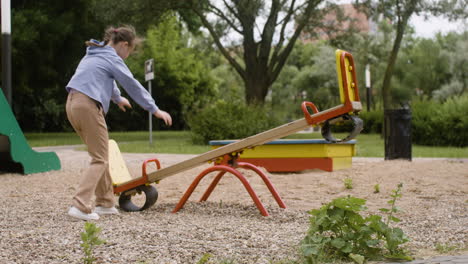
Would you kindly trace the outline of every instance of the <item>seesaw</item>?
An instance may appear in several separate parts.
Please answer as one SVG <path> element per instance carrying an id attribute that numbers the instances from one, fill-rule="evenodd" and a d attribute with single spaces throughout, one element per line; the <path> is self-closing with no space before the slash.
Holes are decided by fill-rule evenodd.
<path id="1" fill-rule="evenodd" d="M 305 117 L 300 119 L 218 148 L 184 161 L 162 169 L 157 159 L 147 160 L 143 163 L 141 177 L 133 179 L 128 175 L 123 181 L 114 182 L 114 193 L 120 194 L 119 203 L 120 208 L 126 211 L 140 211 L 150 207 L 157 201 L 157 191 L 151 184 L 208 162 L 213 162 L 214 165 L 200 173 L 191 184 L 173 211 L 175 213 L 181 209 L 201 180 L 210 173 L 217 170 L 218 174 L 205 192 L 200 201 L 206 201 L 224 174 L 228 172 L 237 177 L 244 186 L 262 215 L 268 216 L 268 213 L 249 183 L 238 168 L 252 170 L 262 178 L 278 204 L 282 208 L 286 207 L 284 203 L 266 175 L 255 166 L 249 163 L 236 161 L 242 151 L 303 130 L 312 125 L 322 125 L 322 135 L 328 141 L 334 143 L 344 142 L 352 139 L 359 134 L 362 129 L 363 123 L 356 115 L 362 108 L 359 98 L 355 67 L 352 55 L 346 51 L 336 50 L 336 57 L 337 72 L 340 91 L 340 105 L 320 112 L 312 102 L 303 102 L 301 106 Z M 344 120 L 353 123 L 353 129 L 348 136 L 343 139 L 337 139 L 333 137 L 330 128 L 332 124 Z M 147 198 L 144 206 L 137 206 L 130 200 L 134 194 L 143 192 Z M 146 171 L 147 164 L 152 162 L 156 164 L 157 170 L 150 173 Z M 313 113 L 309 113 L 309 107 Z"/>

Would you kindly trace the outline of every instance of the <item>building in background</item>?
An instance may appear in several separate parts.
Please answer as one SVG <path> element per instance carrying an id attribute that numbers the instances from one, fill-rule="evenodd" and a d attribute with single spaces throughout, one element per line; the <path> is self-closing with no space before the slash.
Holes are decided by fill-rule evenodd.
<path id="1" fill-rule="evenodd" d="M 353 4 L 343 4 L 337 6 L 337 8 L 326 14 L 320 25 L 313 26 L 309 29 L 304 29 L 299 39 L 304 43 L 308 43 L 320 40 L 327 40 L 335 38 L 335 37 L 352 33 L 372 33 L 377 31 L 377 24 L 369 18 L 367 16 L 364 12 L 355 8 Z"/>

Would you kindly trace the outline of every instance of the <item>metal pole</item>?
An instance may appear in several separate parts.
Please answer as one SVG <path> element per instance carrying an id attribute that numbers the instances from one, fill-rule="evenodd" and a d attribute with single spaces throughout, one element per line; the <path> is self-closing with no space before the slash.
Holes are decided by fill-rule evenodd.
<path id="1" fill-rule="evenodd" d="M 2 40 L 2 88 L 8 102 L 12 107 L 12 99 L 11 70 L 11 21 L 10 17 L 11 15 L 11 11 L 10 0 L 1 0 L 1 18 Z"/>
<path id="2" fill-rule="evenodd" d="M 367 111 L 370 111 L 371 103 L 371 79 L 370 66 L 368 63 L 365 68 L 365 75 L 366 91 Z"/>
<path id="3" fill-rule="evenodd" d="M 152 129 L 152 113 L 149 112 L 149 144 L 151 145 L 153 144 Z M 152 92 L 151 81 L 148 81 L 148 87 L 150 95 L 152 96 Z"/>

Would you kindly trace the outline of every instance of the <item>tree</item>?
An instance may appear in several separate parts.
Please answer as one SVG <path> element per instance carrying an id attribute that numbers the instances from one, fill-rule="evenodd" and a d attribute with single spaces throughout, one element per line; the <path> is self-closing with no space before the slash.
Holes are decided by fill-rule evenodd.
<path id="1" fill-rule="evenodd" d="M 217 1 L 203 0 L 186 1 L 188 6 L 199 18 L 204 27 L 208 30 L 216 46 L 243 80 L 245 87 L 245 98 L 248 104 L 263 104 L 270 87 L 277 78 L 302 31 L 309 24 L 319 21 L 325 9 L 318 6 L 326 0 L 308 0 L 304 1 L 288 0 L 274 0 L 270 1 L 256 0 Z M 223 41 L 232 33 L 239 35 L 241 39 L 240 47 L 236 42 L 227 43 Z M 288 36 L 288 24 L 295 23 L 292 33 Z"/>
<path id="2" fill-rule="evenodd" d="M 468 16 L 466 4 L 463 4 L 464 0 L 443 0 L 434 2 L 427 0 L 381 0 L 377 1 L 369 0 L 356 0 L 356 4 L 361 4 L 360 8 L 374 17 L 382 16 L 386 19 L 392 21 L 396 30 L 396 34 L 393 43 L 392 49 L 387 61 L 387 65 L 382 86 L 382 92 L 384 109 L 391 109 L 393 102 L 391 96 L 391 83 L 395 65 L 404 35 L 407 28 L 408 22 L 414 14 L 427 15 L 431 14 L 438 15 L 447 15 L 450 19 L 465 18 Z"/>
<path id="3" fill-rule="evenodd" d="M 336 71 L 335 50 L 332 46 L 324 45 L 318 46 L 317 52 L 312 57 L 313 64 L 302 68 L 298 75 L 293 80 L 293 82 L 299 91 L 306 94 L 306 99 L 314 103 L 321 111 L 337 105 L 339 102 L 339 88 Z"/>
<path id="4" fill-rule="evenodd" d="M 164 16 L 168 11 L 176 10 L 191 32 L 198 32 L 201 24 L 197 16 L 185 9 L 180 9 L 181 4 L 179 0 L 134 0 L 130 1 L 126 0 L 91 0 L 91 6 L 100 22 L 109 25 L 131 24 L 136 28 L 138 32 L 146 32 L 150 27 L 158 24 L 162 20 L 164 20 Z"/>
<path id="5" fill-rule="evenodd" d="M 147 28 L 161 21 L 162 16 L 173 6 L 174 1 L 140 0 L 136 1 L 112 0 L 72 0 L 68 1 L 56 0 L 33 1 L 29 0 L 12 1 L 12 65 L 13 109 L 20 125 L 24 131 L 55 131 L 72 130 L 65 114 L 65 106 L 67 95 L 65 87 L 72 76 L 80 60 L 84 56 L 86 49 L 84 41 L 92 38 L 101 39 L 105 28 L 109 25 L 118 25 L 127 23 L 136 25 L 138 32 L 145 34 Z M 202 69 L 206 68 L 199 57 L 194 57 L 197 51 L 183 49 L 186 55 L 180 55 L 185 63 L 181 69 L 185 70 L 184 82 L 194 84 L 188 89 L 182 91 L 189 91 L 206 95 L 198 89 L 204 88 L 208 91 L 213 87 L 210 77 Z M 132 111 L 123 115 L 117 110 L 109 112 L 106 119 L 110 119 L 109 127 L 121 129 L 140 129 L 148 113 Z M 180 104 L 174 106 L 158 101 L 161 108 L 170 110 L 177 107 L 174 114 L 177 120 L 173 127 L 179 128 L 184 126 L 181 116 L 182 110 Z M 189 20 L 197 19 L 196 15 L 190 14 L 185 15 L 180 14 L 181 18 Z M 141 60 L 136 66 L 130 65 L 133 73 L 136 69 L 143 69 L 143 64 Z M 193 103 L 186 100 L 180 102 L 186 106 L 193 107 Z M 142 73 L 137 77 L 143 80 Z M 193 23 L 196 28 L 201 24 Z M 175 35 L 182 34 L 180 30 Z M 175 44 L 180 48 L 181 44 Z"/>
<path id="6" fill-rule="evenodd" d="M 468 30 L 459 35 L 455 33 L 451 33 L 444 37 L 438 34 L 437 39 L 443 49 L 441 56 L 442 56 L 448 60 L 448 67 L 444 70 L 449 74 L 448 81 L 437 90 L 431 92 L 434 98 L 440 101 L 444 101 L 451 97 L 457 97 L 461 96 L 465 93 L 468 93 L 468 60 L 466 56 L 468 53 Z"/>
<path id="7" fill-rule="evenodd" d="M 391 101 L 390 86 L 395 64 L 404 34 L 409 20 L 413 14 L 417 11 L 418 5 L 422 0 L 385 0 L 377 1 L 375 5 L 374 5 L 372 0 L 365 1 L 366 7 L 372 14 L 377 15 L 383 14 L 384 18 L 390 20 L 395 23 L 396 30 L 396 34 L 391 51 L 389 56 L 387 65 L 382 86 L 383 104 L 385 109 L 389 109 L 391 106 Z"/>
<path id="8" fill-rule="evenodd" d="M 13 109 L 22 129 L 28 131 L 61 131 L 69 126 L 65 113 L 66 92 L 65 86 L 72 75 L 80 59 L 84 54 L 85 50 L 84 41 L 97 33 L 102 34 L 102 29 L 91 14 L 89 7 L 89 0 L 78 0 L 64 1 L 58 0 L 24 1 L 12 1 L 12 68 Z"/>
<path id="9" fill-rule="evenodd" d="M 197 50 L 193 49 L 189 44 L 189 33 L 183 30 L 174 13 L 170 12 L 161 18 L 158 25 L 149 27 L 143 45 L 137 53 L 125 61 L 137 79 L 144 83 L 144 61 L 150 58 L 154 58 L 154 67 L 155 77 L 152 83 L 152 93 L 159 107 L 170 112 L 173 118 L 173 125 L 170 129 L 184 129 L 186 125 L 184 117 L 193 113 L 200 108 L 208 104 L 215 93 L 214 85 L 215 81 L 211 75 L 204 59 Z M 114 122 L 109 122 L 114 130 L 129 129 L 141 129 L 141 121 L 146 119 L 147 113 L 138 107 L 129 113 L 135 117 L 126 123 L 118 121 L 124 118 L 119 111 L 110 112 L 108 116 Z M 157 122 L 156 127 L 160 129 L 168 128 Z"/>
<path id="10" fill-rule="evenodd" d="M 168 109 L 178 106 L 175 110 L 179 112 L 180 121 L 182 121 L 184 115 L 189 115 L 207 104 L 215 93 L 214 88 L 214 81 L 204 60 L 195 49 L 190 47 L 188 36 L 190 33 L 183 30 L 177 20 L 175 15 L 171 13 L 156 27 L 151 28 L 147 34 L 147 44 L 150 57 L 155 59 L 155 72 L 159 74 L 156 85 L 161 88 L 156 90 L 156 95 L 161 99 Z M 183 128 L 182 125 L 178 128 Z"/>

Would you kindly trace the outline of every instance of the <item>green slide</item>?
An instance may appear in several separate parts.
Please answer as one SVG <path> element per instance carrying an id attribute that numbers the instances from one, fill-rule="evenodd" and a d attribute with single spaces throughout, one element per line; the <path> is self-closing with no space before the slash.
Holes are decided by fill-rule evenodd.
<path id="1" fill-rule="evenodd" d="M 0 90 L 0 172 L 13 172 L 27 174 L 38 173 L 53 170 L 60 170 L 61 166 L 58 156 L 53 152 L 36 152 L 30 147 L 21 129 L 18 124 L 8 103 L 1 89 Z"/>

